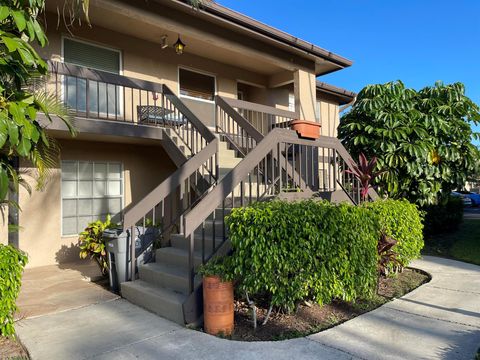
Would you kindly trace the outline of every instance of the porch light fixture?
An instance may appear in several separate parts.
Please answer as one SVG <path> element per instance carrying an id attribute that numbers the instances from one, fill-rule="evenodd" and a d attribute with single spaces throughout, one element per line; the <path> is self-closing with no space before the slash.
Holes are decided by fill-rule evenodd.
<path id="1" fill-rule="evenodd" d="M 174 45 L 175 52 L 179 55 L 182 55 L 186 46 L 181 40 L 179 35 L 177 42 Z"/>
<path id="2" fill-rule="evenodd" d="M 161 38 L 161 49 L 166 49 L 168 46 L 168 35 L 163 35 Z"/>

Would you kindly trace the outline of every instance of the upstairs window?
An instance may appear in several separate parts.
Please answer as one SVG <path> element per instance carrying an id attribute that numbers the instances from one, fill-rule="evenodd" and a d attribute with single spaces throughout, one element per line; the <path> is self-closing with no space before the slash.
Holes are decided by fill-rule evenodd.
<path id="1" fill-rule="evenodd" d="M 90 81 L 80 78 L 65 76 L 64 93 L 65 103 L 78 114 L 102 118 L 108 118 L 114 116 L 121 116 L 123 106 L 122 97 L 122 91 L 121 87 L 101 82 Z M 121 66 L 121 55 L 120 51 L 106 48 L 80 41 L 64 38 L 63 41 L 63 52 L 64 62 L 75 65 L 116 74 L 120 74 Z"/>
<path id="2" fill-rule="evenodd" d="M 214 101 L 215 91 L 215 77 L 180 68 L 179 73 L 180 95 L 193 98 L 210 101 Z"/>

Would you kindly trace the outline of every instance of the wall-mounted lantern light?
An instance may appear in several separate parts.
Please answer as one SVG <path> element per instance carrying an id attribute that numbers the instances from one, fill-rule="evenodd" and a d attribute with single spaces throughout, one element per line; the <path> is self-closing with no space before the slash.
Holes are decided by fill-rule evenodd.
<path id="1" fill-rule="evenodd" d="M 186 46 L 181 40 L 179 35 L 177 42 L 174 44 L 174 48 L 176 52 L 178 55 L 182 55 Z"/>

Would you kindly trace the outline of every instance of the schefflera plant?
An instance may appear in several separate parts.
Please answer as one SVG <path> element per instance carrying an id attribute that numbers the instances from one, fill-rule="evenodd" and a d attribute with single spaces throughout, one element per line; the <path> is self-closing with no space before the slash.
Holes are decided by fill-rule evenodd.
<path id="1" fill-rule="evenodd" d="M 335 298 L 352 301 L 360 297 L 370 296 L 375 290 L 377 278 L 377 244 L 380 231 L 379 223 L 374 213 L 362 207 L 356 207 L 344 204 L 334 205 L 327 202 L 307 201 L 290 203 L 278 201 L 258 203 L 246 208 L 234 209 L 227 220 L 229 227 L 229 236 L 233 249 L 231 270 L 237 282 L 237 289 L 247 294 L 250 300 L 265 299 L 270 302 L 270 307 L 289 312 L 293 311 L 300 302 L 312 299 L 320 304 L 331 302 Z"/>

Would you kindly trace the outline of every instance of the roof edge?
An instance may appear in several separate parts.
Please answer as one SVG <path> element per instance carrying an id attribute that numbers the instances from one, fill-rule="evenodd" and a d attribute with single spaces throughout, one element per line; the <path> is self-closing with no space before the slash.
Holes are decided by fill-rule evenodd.
<path id="1" fill-rule="evenodd" d="M 324 83 L 326 82 L 317 81 L 316 84 L 317 90 L 321 91 L 322 92 L 335 97 L 340 100 L 340 105 L 343 105 L 348 103 L 352 101 L 356 98 L 357 94 L 356 93 L 343 88 L 338 87 L 330 84 Z"/>
<path id="2" fill-rule="evenodd" d="M 293 36 L 285 32 L 231 9 L 213 2 L 208 1 L 200 5 L 199 11 L 203 11 L 212 15 L 218 16 L 223 19 L 234 23 L 285 44 L 306 52 L 312 55 L 329 61 L 344 68 L 351 66 L 354 62 L 339 55 L 317 46 L 314 44 Z M 189 4 L 189 0 L 173 0 L 182 3 Z"/>

